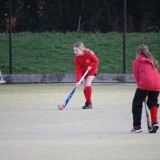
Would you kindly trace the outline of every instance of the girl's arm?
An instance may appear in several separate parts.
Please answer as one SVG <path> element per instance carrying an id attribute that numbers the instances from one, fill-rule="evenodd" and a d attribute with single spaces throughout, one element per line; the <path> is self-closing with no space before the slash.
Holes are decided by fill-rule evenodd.
<path id="1" fill-rule="evenodd" d="M 132 64 L 132 67 L 134 78 L 137 84 L 139 83 L 139 76 L 137 66 L 137 64 L 135 60 Z"/>
<path id="2" fill-rule="evenodd" d="M 82 68 L 78 62 L 76 58 L 74 62 L 75 64 L 75 74 L 76 82 L 80 82 L 79 81 L 82 75 L 82 70 L 83 72 Z"/>
<path id="3" fill-rule="evenodd" d="M 98 57 L 93 53 L 91 51 L 90 55 L 91 55 L 92 62 L 88 65 L 93 68 L 93 67 L 98 65 L 99 61 Z"/>

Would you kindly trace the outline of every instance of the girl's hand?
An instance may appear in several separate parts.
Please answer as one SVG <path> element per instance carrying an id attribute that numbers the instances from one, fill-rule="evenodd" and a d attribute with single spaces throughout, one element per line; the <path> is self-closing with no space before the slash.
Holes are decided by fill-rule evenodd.
<path id="1" fill-rule="evenodd" d="M 87 69 L 90 70 L 93 68 L 90 66 L 89 65 Z"/>
<path id="2" fill-rule="evenodd" d="M 80 84 L 77 82 L 76 81 L 76 85 L 78 88 Z"/>
<path id="3" fill-rule="evenodd" d="M 148 95 L 144 100 L 145 103 L 147 103 L 148 99 Z"/>

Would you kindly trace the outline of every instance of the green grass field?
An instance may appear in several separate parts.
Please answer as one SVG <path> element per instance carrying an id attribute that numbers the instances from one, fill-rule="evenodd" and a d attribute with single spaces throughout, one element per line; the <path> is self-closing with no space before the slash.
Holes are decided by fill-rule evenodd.
<path id="1" fill-rule="evenodd" d="M 82 41 L 86 47 L 92 50 L 96 53 L 100 60 L 99 69 L 99 73 L 123 73 L 123 34 L 115 32 L 102 34 L 103 33 L 95 33 L 97 34 L 89 33 L 78 34 L 76 33 L 54 33 L 49 32 L 41 33 L 30 33 L 24 32 L 22 33 L 14 33 L 12 36 L 12 67 L 13 74 L 42 74 L 65 73 L 74 73 L 74 65 L 73 61 L 74 55 L 72 49 L 73 44 L 78 41 Z M 160 37 L 159 33 L 128 33 L 126 36 L 126 73 L 132 73 L 131 64 L 135 56 L 135 50 L 138 45 L 143 43 L 148 45 L 156 58 L 160 60 L 160 56 L 159 52 L 160 48 Z M 9 35 L 5 35 L 0 37 L 0 67 L 4 73 L 9 74 Z"/>

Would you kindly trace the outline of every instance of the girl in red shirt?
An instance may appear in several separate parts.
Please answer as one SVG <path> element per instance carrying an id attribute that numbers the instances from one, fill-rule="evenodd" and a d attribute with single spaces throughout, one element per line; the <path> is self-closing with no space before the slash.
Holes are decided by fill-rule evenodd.
<path id="1" fill-rule="evenodd" d="M 130 131 L 135 133 L 142 132 L 141 125 L 142 105 L 144 101 L 146 101 L 150 112 L 152 124 L 152 126 L 149 132 L 150 133 L 156 133 L 159 127 L 158 124 L 158 109 L 159 105 L 158 102 L 158 98 L 160 90 L 160 75 L 158 71 L 160 68 L 158 62 L 152 55 L 149 50 L 148 46 L 147 46 L 143 44 L 139 46 L 138 46 L 136 54 L 136 60 L 133 61 L 132 65 L 134 77 L 137 84 L 137 89 L 134 96 L 132 104 L 133 123 L 133 127 L 135 127 Z M 146 96 L 147 97 L 149 98 L 146 100 Z"/>
<path id="2" fill-rule="evenodd" d="M 84 109 L 92 109 L 92 96 L 91 98 L 92 92 L 92 88 L 91 84 L 96 75 L 98 71 L 98 66 L 99 60 L 95 54 L 95 53 L 85 48 L 85 47 L 82 42 L 78 42 L 74 44 L 73 49 L 75 56 L 74 60 L 75 68 L 76 84 L 77 86 L 80 79 L 86 71 L 88 68 L 89 70 L 89 71 L 85 77 L 83 81 L 84 91 L 84 95 L 86 100 L 85 105 L 81 108 Z"/>

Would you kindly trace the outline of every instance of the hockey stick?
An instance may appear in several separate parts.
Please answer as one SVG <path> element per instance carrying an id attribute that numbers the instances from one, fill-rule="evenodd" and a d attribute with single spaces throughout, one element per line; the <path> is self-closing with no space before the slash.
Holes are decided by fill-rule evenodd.
<path id="1" fill-rule="evenodd" d="M 144 102 L 145 110 L 146 114 L 147 126 L 149 132 L 151 128 L 150 118 L 148 108 L 146 102 Z"/>
<path id="2" fill-rule="evenodd" d="M 63 104 L 63 105 L 58 104 L 58 106 L 57 104 L 58 109 L 63 110 L 66 106 L 70 100 L 77 89 L 86 75 L 88 73 L 89 69 L 88 68 L 78 83 L 79 84 L 75 86 L 75 87 L 69 95 Z"/>

